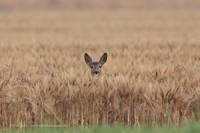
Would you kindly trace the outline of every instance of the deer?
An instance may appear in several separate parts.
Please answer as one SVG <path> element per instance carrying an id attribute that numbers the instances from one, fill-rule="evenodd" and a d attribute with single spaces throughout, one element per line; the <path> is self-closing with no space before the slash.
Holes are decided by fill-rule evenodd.
<path id="1" fill-rule="evenodd" d="M 100 62 L 93 62 L 91 57 L 86 53 L 85 53 L 84 57 L 86 64 L 88 64 L 91 69 L 91 72 L 92 76 L 99 76 L 101 73 L 101 69 L 103 65 L 107 60 L 107 53 L 104 53 L 101 57 L 99 61 Z"/>

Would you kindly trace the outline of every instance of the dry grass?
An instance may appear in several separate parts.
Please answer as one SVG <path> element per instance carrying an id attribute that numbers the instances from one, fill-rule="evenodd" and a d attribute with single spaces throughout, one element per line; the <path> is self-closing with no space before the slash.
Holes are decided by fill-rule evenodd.
<path id="1" fill-rule="evenodd" d="M 140 127 L 140 125 L 146 123 L 150 125 L 157 123 L 161 124 L 165 123 L 169 125 L 175 124 L 179 124 L 186 120 L 197 120 L 198 118 L 196 113 L 199 108 L 200 88 L 200 51 L 199 39 L 200 31 L 200 13 L 197 11 L 161 11 L 124 11 L 102 12 L 91 12 L 87 11 L 79 12 L 26 12 L 22 14 L 21 12 L 7 12 L 0 14 L 0 83 L 0 123 L 1 127 L 8 127 L 13 125 L 26 124 L 58 124 L 81 125 L 88 125 L 106 123 L 123 123 Z M 106 51 L 108 54 L 108 59 L 106 64 L 102 68 L 102 75 L 97 78 L 91 77 L 90 70 L 84 61 L 83 57 L 85 52 L 89 53 L 93 59 L 98 61 L 100 56 Z"/>

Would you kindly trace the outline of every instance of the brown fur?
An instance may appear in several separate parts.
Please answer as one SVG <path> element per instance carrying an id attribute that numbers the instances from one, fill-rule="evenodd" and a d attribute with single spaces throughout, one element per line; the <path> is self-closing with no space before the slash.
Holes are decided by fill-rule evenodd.
<path id="1" fill-rule="evenodd" d="M 101 72 L 101 68 L 103 65 L 107 60 L 107 53 L 104 53 L 101 57 L 99 61 L 100 62 L 92 62 L 92 60 L 90 56 L 86 53 L 85 53 L 84 57 L 85 61 L 90 67 L 91 68 L 91 72 L 92 76 L 96 75 L 97 77 Z"/>

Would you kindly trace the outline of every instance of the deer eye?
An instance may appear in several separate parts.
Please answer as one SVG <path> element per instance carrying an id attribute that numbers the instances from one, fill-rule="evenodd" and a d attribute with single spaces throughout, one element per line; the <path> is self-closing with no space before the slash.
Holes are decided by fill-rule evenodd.
<path id="1" fill-rule="evenodd" d="M 91 69 L 93 69 L 93 66 L 91 66 Z"/>
<path id="2" fill-rule="evenodd" d="M 101 66 L 98 67 L 101 68 Z"/>

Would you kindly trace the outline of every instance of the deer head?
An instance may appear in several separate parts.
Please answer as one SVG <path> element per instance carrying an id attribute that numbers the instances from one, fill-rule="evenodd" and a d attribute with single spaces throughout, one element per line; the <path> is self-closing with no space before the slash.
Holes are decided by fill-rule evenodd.
<path id="1" fill-rule="evenodd" d="M 107 60 L 107 53 L 104 53 L 101 57 L 99 61 L 100 62 L 93 62 L 90 56 L 86 53 L 85 52 L 84 58 L 86 63 L 90 66 L 91 70 L 92 77 L 93 76 L 98 76 L 101 72 L 101 68 L 103 65 Z"/>

